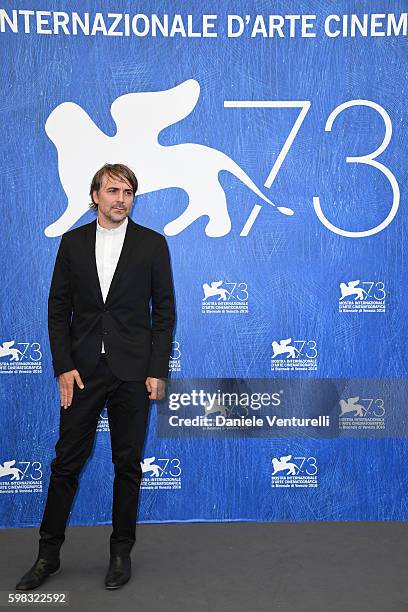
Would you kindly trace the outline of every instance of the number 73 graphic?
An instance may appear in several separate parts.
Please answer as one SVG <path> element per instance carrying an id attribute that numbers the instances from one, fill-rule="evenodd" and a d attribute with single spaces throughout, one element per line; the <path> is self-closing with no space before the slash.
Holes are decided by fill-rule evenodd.
<path id="1" fill-rule="evenodd" d="M 400 199 L 400 191 L 398 183 L 394 175 L 387 166 L 375 160 L 379 155 L 385 151 L 390 142 L 392 134 L 392 123 L 387 111 L 380 105 L 370 100 L 357 99 L 344 102 L 333 110 L 326 121 L 325 131 L 330 132 L 337 117 L 346 109 L 357 106 L 365 106 L 373 109 L 381 115 L 385 125 L 385 135 L 380 145 L 373 151 L 361 156 L 346 156 L 346 163 L 364 164 L 375 168 L 387 178 L 391 186 L 393 197 L 391 207 L 387 216 L 381 223 L 374 227 L 364 231 L 351 231 L 335 226 L 324 214 L 319 196 L 313 196 L 313 205 L 317 216 L 323 225 L 331 231 L 341 236 L 357 238 L 370 236 L 380 232 L 388 226 L 394 218 L 398 210 Z M 300 111 L 286 140 L 265 182 L 265 187 L 270 188 L 277 175 L 282 164 L 311 106 L 311 101 L 224 101 L 224 107 L 229 108 L 299 108 Z M 255 220 L 261 209 L 260 205 L 255 205 L 247 222 L 241 233 L 242 236 L 247 236 Z"/>

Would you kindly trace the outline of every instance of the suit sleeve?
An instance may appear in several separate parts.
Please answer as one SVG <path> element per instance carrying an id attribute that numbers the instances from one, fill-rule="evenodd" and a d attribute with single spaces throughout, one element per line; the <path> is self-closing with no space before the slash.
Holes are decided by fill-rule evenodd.
<path id="1" fill-rule="evenodd" d="M 60 244 L 55 263 L 48 300 L 48 327 L 50 346 L 52 355 L 54 371 L 56 377 L 65 372 L 76 369 L 71 357 L 71 343 L 70 330 L 72 311 L 72 298 L 70 284 L 70 266 L 66 235 L 63 235 Z"/>
<path id="2" fill-rule="evenodd" d="M 148 371 L 148 376 L 156 378 L 166 378 L 168 374 L 169 361 L 172 347 L 172 337 L 175 320 L 175 309 L 174 292 L 169 251 L 165 238 L 162 236 L 155 250 L 152 266 L 151 281 L 151 290 L 152 310 L 151 314 L 152 322 L 152 339 L 151 356 Z"/>

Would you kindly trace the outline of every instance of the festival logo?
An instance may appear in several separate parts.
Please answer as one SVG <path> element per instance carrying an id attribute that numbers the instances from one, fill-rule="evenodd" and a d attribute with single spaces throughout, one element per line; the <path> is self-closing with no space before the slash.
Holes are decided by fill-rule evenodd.
<path id="1" fill-rule="evenodd" d="M 109 424 L 107 408 L 105 405 L 99 417 L 97 427 L 97 432 L 108 432 L 110 431 Z"/>
<path id="2" fill-rule="evenodd" d="M 343 313 L 347 312 L 368 313 L 377 312 L 385 313 L 385 304 L 386 294 L 384 281 L 367 281 L 353 280 L 346 283 L 342 281 L 339 285 L 340 289 L 339 306 L 339 312 Z"/>
<path id="3" fill-rule="evenodd" d="M 360 398 L 360 396 L 356 396 L 345 399 L 340 399 L 339 404 L 340 409 L 339 418 L 339 426 L 341 430 L 385 430 L 385 418 L 386 412 L 384 398 Z"/>
<path id="4" fill-rule="evenodd" d="M 293 457 L 291 454 L 272 458 L 272 465 L 271 484 L 272 488 L 316 488 L 318 485 L 318 469 L 316 457 L 298 456 Z"/>
<path id="5" fill-rule="evenodd" d="M 162 131 L 189 116 L 197 105 L 200 94 L 200 84 L 194 79 L 189 79 L 168 90 L 127 93 L 114 100 L 110 110 L 116 126 L 115 134 L 110 136 L 101 131 L 84 109 L 74 102 L 63 102 L 52 111 L 45 124 L 45 131 L 58 151 L 58 169 L 61 183 L 67 197 L 67 208 L 59 218 L 45 229 L 45 234 L 50 237 L 59 236 L 71 228 L 88 210 L 89 179 L 105 162 L 120 153 L 121 162 L 137 169 L 139 184 L 138 194 L 145 194 L 168 188 L 177 188 L 188 195 L 188 206 L 179 216 L 165 225 L 164 232 L 170 236 L 178 235 L 200 218 L 206 218 L 205 232 L 208 237 L 217 238 L 229 234 L 232 226 L 227 204 L 227 196 L 219 180 L 220 172 L 227 171 L 243 183 L 262 203 L 255 202 L 240 232 L 240 236 L 247 237 L 261 210 L 266 206 L 287 216 L 295 214 L 291 208 L 273 203 L 236 162 L 220 150 L 203 145 L 189 142 L 164 145 L 159 141 Z M 392 200 L 388 214 L 377 226 L 359 231 L 353 231 L 337 226 L 325 215 L 319 195 L 313 196 L 312 204 L 318 219 L 329 231 L 342 236 L 360 238 L 373 235 L 385 229 L 395 217 L 399 207 L 400 189 L 396 178 L 390 169 L 376 159 L 388 146 L 392 133 L 392 122 L 387 110 L 372 100 L 357 99 L 344 102 L 333 109 L 327 119 L 324 130 L 330 133 L 337 118 L 347 109 L 357 107 L 370 107 L 381 117 L 385 126 L 384 140 L 376 149 L 359 156 L 348 156 L 345 163 L 369 166 L 386 178 L 392 189 Z M 264 188 L 271 188 L 290 150 L 311 107 L 311 100 L 224 100 L 222 109 L 242 109 L 267 108 L 272 112 L 276 109 L 298 110 L 289 133 L 264 182 Z"/>
<path id="6" fill-rule="evenodd" d="M 244 282 L 228 282 L 220 280 L 202 284 L 203 291 L 202 304 L 201 310 L 203 314 L 244 314 L 248 313 L 248 285 Z"/>
<path id="7" fill-rule="evenodd" d="M 180 343 L 177 341 L 172 341 L 172 351 L 170 356 L 169 365 L 169 372 L 181 372 L 182 368 L 181 361 L 181 352 Z"/>
<path id="8" fill-rule="evenodd" d="M 35 461 L 17 461 L 12 459 L 3 461 L 0 465 L 0 494 L 17 493 L 42 493 L 42 481 L 43 475 L 41 462 Z"/>
<path id="9" fill-rule="evenodd" d="M 42 355 L 40 342 L 17 342 L 14 340 L 7 340 L 0 343 L 0 374 L 42 374 Z"/>
<path id="10" fill-rule="evenodd" d="M 318 354 L 316 341 L 312 340 L 293 340 L 292 338 L 272 341 L 271 371 L 317 371 L 317 360 Z"/>
<path id="11" fill-rule="evenodd" d="M 228 234 L 231 229 L 231 222 L 227 207 L 226 196 L 219 180 L 220 171 L 228 171 L 244 183 L 259 199 L 288 217 L 294 213 L 290 208 L 274 205 L 237 163 L 221 151 L 200 144 L 182 143 L 172 146 L 164 146 L 158 141 L 162 130 L 182 120 L 193 111 L 199 99 L 200 87 L 196 80 L 190 79 L 166 91 L 129 93 L 119 97 L 111 104 L 111 113 L 117 128 L 114 136 L 108 136 L 100 130 L 81 106 L 71 102 L 63 102 L 50 113 L 45 125 L 46 133 L 57 148 L 60 179 L 68 199 L 67 208 L 61 217 L 45 229 L 45 234 L 50 237 L 58 236 L 70 229 L 89 209 L 89 178 L 119 150 L 122 163 L 136 168 L 139 181 L 138 194 L 144 194 L 167 188 L 178 188 L 188 194 L 189 202 L 185 212 L 164 227 L 164 233 L 170 236 L 179 234 L 201 217 L 209 217 L 204 231 L 208 237 L 219 237 Z M 249 233 L 248 227 L 244 227 L 243 232 Z M 83 145 L 78 148 L 78 138 Z M 257 204 L 255 210 L 262 208 Z M 250 216 L 250 224 L 254 221 Z"/>
<path id="12" fill-rule="evenodd" d="M 141 489 L 154 490 L 178 490 L 182 488 L 182 472 L 180 459 L 176 458 L 157 458 L 153 456 L 144 458 L 141 464 L 143 476 L 141 484 Z"/>

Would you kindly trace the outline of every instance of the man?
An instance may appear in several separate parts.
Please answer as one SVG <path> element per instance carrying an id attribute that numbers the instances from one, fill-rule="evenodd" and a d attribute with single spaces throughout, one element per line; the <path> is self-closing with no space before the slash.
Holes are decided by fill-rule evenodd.
<path id="1" fill-rule="evenodd" d="M 58 379 L 60 394 L 60 434 L 56 447 L 56 455 L 51 464 L 51 475 L 47 500 L 40 529 L 39 553 L 36 562 L 15 587 L 20 591 L 39 587 L 48 576 L 60 570 L 59 552 L 65 537 L 65 528 L 78 483 L 78 477 L 92 449 L 99 416 L 103 406 L 107 404 L 114 469 L 112 532 L 110 539 L 110 562 L 105 581 L 106 588 L 117 589 L 129 580 L 131 573 L 130 552 L 134 543 L 137 506 L 142 473 L 140 464 L 145 436 L 150 400 L 159 400 L 164 397 L 175 317 L 174 296 L 168 248 L 165 238 L 160 234 L 133 222 L 129 217 L 137 187 L 137 179 L 129 168 L 120 164 L 106 164 L 93 176 L 90 192 L 93 207 L 97 212 L 97 220 L 67 232 L 62 237 L 54 268 L 48 303 L 48 328 L 55 375 Z"/>

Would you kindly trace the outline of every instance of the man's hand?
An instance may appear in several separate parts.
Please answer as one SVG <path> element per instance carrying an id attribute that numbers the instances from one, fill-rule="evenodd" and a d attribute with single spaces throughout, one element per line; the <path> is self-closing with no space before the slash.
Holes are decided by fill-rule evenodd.
<path id="1" fill-rule="evenodd" d="M 60 391 L 60 404 L 65 410 L 71 405 L 73 396 L 74 382 L 76 382 L 80 389 L 84 389 L 84 385 L 79 374 L 78 370 L 74 369 L 74 370 L 63 373 L 58 376 L 59 387 Z"/>
<path id="2" fill-rule="evenodd" d="M 159 401 L 163 399 L 165 394 L 166 380 L 164 379 L 149 377 L 147 377 L 145 383 L 147 390 L 149 394 L 149 399 L 154 400 L 159 400 Z"/>

